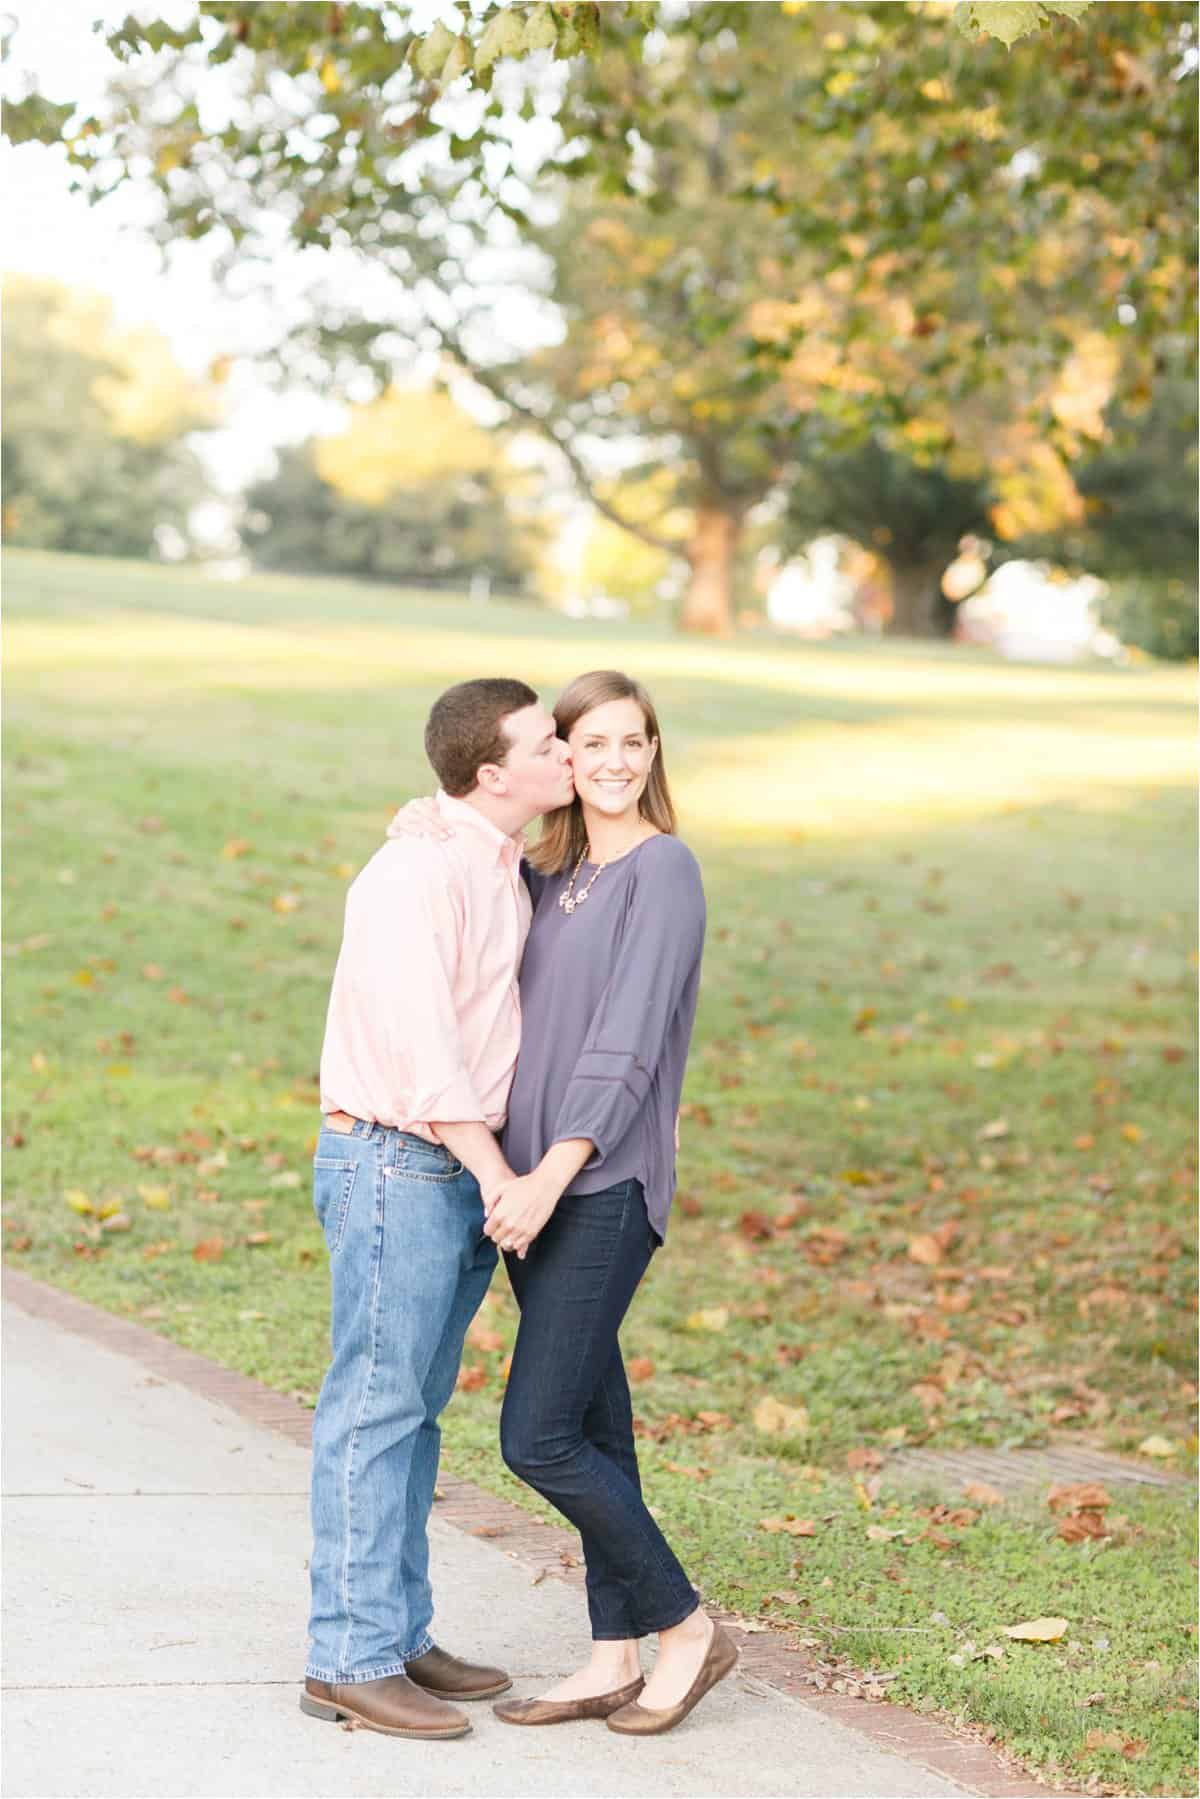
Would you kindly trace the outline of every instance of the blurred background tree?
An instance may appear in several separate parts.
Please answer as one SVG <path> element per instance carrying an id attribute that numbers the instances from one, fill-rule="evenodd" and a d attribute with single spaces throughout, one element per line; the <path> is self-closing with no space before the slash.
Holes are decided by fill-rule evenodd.
<path id="1" fill-rule="evenodd" d="M 539 533 L 528 502 L 529 478 L 510 464 L 498 442 L 443 392 L 391 389 L 373 403 L 353 407 L 345 430 L 280 452 L 277 472 L 248 490 L 245 534 L 254 559 L 265 567 L 331 572 L 394 580 L 461 583 L 480 573 L 496 585 L 520 591 L 526 585 L 537 553 Z"/>
<path id="2" fill-rule="evenodd" d="M 1192 13 L 1172 4 L 966 6 L 956 16 L 1007 38 L 1036 29 L 1013 49 L 957 31 L 951 9 L 918 4 L 506 6 L 416 33 L 407 8 L 211 3 L 189 25 L 129 21 L 109 39 L 128 65 L 107 106 L 91 119 L 30 102 L 9 115 L 16 134 L 65 135 L 70 157 L 93 192 L 150 169 L 163 203 L 161 237 L 209 237 L 230 268 L 280 241 L 361 260 L 378 300 L 356 310 L 340 291 L 292 345 L 295 369 L 368 370 L 384 388 L 416 346 L 449 349 L 516 421 L 542 430 L 600 513 L 660 555 L 687 559 L 682 625 L 718 633 L 732 628 L 748 516 L 789 488 L 820 489 L 802 463 L 859 455 L 957 493 L 988 493 L 988 525 L 1003 549 L 1082 528 L 1089 510 L 1074 475 L 1114 441 L 1112 419 L 1144 416 L 1163 364 L 1194 366 L 1197 39 Z M 934 549 L 892 549 L 893 629 L 920 635 L 939 629 Z M 672 468 L 684 513 L 671 526 L 627 512 L 613 461 Z M 525 326 L 505 341 L 498 295 L 542 320 L 540 349 Z"/>
<path id="3" fill-rule="evenodd" d="M 151 330 L 118 330 L 106 297 L 16 275 L 6 285 L 3 343 L 3 526 L 5 541 L 15 545 L 117 556 L 152 557 L 168 527 L 186 539 L 189 513 L 208 491 L 201 467 L 187 441 L 192 433 L 216 424 L 219 409 L 213 389 L 191 379 L 175 361 L 163 337 Z"/>

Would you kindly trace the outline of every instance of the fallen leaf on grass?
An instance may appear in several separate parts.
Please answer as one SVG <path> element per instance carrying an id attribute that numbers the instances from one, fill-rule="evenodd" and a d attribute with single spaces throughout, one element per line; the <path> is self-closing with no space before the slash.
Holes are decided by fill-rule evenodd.
<path id="1" fill-rule="evenodd" d="M 198 1262 L 208 1263 L 220 1260 L 224 1253 L 225 1246 L 224 1239 L 218 1236 L 208 1239 L 202 1240 L 195 1245 L 192 1251 L 193 1258 Z"/>
<path id="2" fill-rule="evenodd" d="M 868 1540 L 872 1542 L 885 1542 L 904 1536 L 903 1528 L 892 1529 L 876 1524 L 872 1524 L 867 1527 L 866 1535 Z"/>
<path id="3" fill-rule="evenodd" d="M 137 1191 L 145 1206 L 153 1210 L 166 1210 L 170 1208 L 171 1202 L 170 1191 L 168 1187 L 143 1184 L 139 1184 Z"/>
<path id="4" fill-rule="evenodd" d="M 945 1252 L 941 1244 L 932 1233 L 924 1233 L 916 1236 L 910 1240 L 907 1252 L 909 1260 L 921 1265 L 932 1266 L 941 1262 Z"/>
<path id="5" fill-rule="evenodd" d="M 1061 1540 L 1070 1543 L 1102 1539 L 1111 1533 L 1102 1513 L 1095 1511 L 1083 1511 L 1068 1515 L 1059 1522 L 1057 1534 Z"/>
<path id="6" fill-rule="evenodd" d="M 818 1266 L 828 1266 L 841 1258 L 848 1250 L 849 1242 L 847 1234 L 833 1227 L 823 1227 L 808 1233 L 802 1241 L 803 1252 L 807 1260 Z"/>
<path id="7" fill-rule="evenodd" d="M 64 1192 L 65 1202 L 72 1211 L 81 1216 L 95 1215 L 96 1209 L 89 1197 L 82 1189 L 69 1189 Z"/>
<path id="8" fill-rule="evenodd" d="M 846 1465 L 848 1470 L 877 1470 L 883 1466 L 884 1458 L 880 1451 L 872 1447 L 861 1447 L 849 1451 L 846 1456 Z"/>
<path id="9" fill-rule="evenodd" d="M 802 1406 L 790 1406 L 767 1394 L 760 1400 L 754 1409 L 753 1421 L 757 1430 L 768 1435 L 801 1435 L 808 1431 L 809 1421 L 807 1410 Z"/>
<path id="10" fill-rule="evenodd" d="M 1097 1483 L 1056 1483 L 1048 1490 L 1047 1503 L 1052 1512 L 1103 1511 L 1111 1504 L 1111 1497 L 1103 1486 Z"/>
<path id="11" fill-rule="evenodd" d="M 274 896 L 271 902 L 272 908 L 277 914 L 284 915 L 292 913 L 300 907 L 300 897 L 293 892 L 283 892 Z"/>
<path id="12" fill-rule="evenodd" d="M 1007 1137 L 1010 1133 L 1010 1126 L 1006 1119 L 1001 1118 L 987 1122 L 977 1133 L 978 1139 L 982 1141 L 995 1141 Z"/>
<path id="13" fill-rule="evenodd" d="M 678 1475 L 697 1481 L 701 1481 L 710 1477 L 712 1473 L 712 1468 L 701 1466 L 689 1466 L 670 1461 L 665 1461 L 664 1465 L 666 1469 Z"/>
<path id="14" fill-rule="evenodd" d="M 791 1516 L 784 1517 L 772 1516 L 759 1520 L 759 1529 L 769 1533 L 785 1533 L 795 1537 L 814 1537 L 817 1533 L 817 1526 L 813 1520 L 797 1519 Z"/>
<path id="15" fill-rule="evenodd" d="M 461 1391 L 475 1391 L 481 1388 L 486 1384 L 488 1377 L 487 1370 L 481 1365 L 472 1365 L 468 1364 L 460 1368 L 456 1381 L 456 1388 Z"/>
<path id="16" fill-rule="evenodd" d="M 656 1372 L 655 1363 L 648 1357 L 633 1357 L 626 1365 L 626 1371 L 629 1379 L 636 1384 L 650 1380 Z"/>
<path id="17" fill-rule="evenodd" d="M 739 1230 L 743 1238 L 749 1241 L 761 1241 L 770 1239 L 774 1235 L 773 1222 L 761 1211 L 748 1210 L 741 1215 L 739 1222 Z"/>
<path id="18" fill-rule="evenodd" d="M 244 1240 L 245 1246 L 249 1248 L 260 1247 L 268 1245 L 272 1242 L 272 1233 L 264 1231 L 247 1234 Z"/>
<path id="19" fill-rule="evenodd" d="M 963 1496 L 979 1504 L 992 1506 L 1004 1503 L 1004 1494 L 986 1482 L 972 1480 L 964 1483 L 962 1488 Z"/>
<path id="20" fill-rule="evenodd" d="M 1069 1627 L 1069 1620 L 1061 1618 L 1043 1617 L 1004 1628 L 1003 1634 L 1012 1640 L 1027 1642 L 1058 1642 L 1065 1636 Z"/>
<path id="21" fill-rule="evenodd" d="M 251 852 L 252 846 L 249 841 L 241 838 L 235 838 L 226 842 L 221 851 L 221 858 L 227 860 L 235 860 Z"/>
<path id="22" fill-rule="evenodd" d="M 1176 1445 L 1161 1435 L 1152 1435 L 1143 1440 L 1138 1446 L 1138 1453 L 1151 1457 L 1162 1458 L 1174 1455 L 1176 1451 Z"/>
<path id="23" fill-rule="evenodd" d="M 701 1309 L 693 1312 L 685 1318 L 685 1326 L 688 1330 L 702 1332 L 721 1332 L 726 1328 L 730 1316 L 728 1307 L 720 1306 L 715 1308 Z"/>
<path id="24" fill-rule="evenodd" d="M 114 1212 L 102 1214 L 101 1223 L 101 1230 L 107 1233 L 121 1233 L 132 1229 L 132 1221 L 128 1214 L 118 1210 Z"/>
<path id="25" fill-rule="evenodd" d="M 466 1340 L 470 1347 L 484 1353 L 497 1353 L 505 1348 L 505 1340 L 501 1334 L 477 1321 L 469 1329 Z"/>

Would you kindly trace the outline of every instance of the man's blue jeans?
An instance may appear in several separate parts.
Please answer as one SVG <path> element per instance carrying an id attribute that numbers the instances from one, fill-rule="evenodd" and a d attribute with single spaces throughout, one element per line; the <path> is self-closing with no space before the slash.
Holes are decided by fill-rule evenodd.
<path id="1" fill-rule="evenodd" d="M 403 1673 L 405 1664 L 432 1648 L 427 1531 L 440 1450 L 439 1416 L 454 1390 L 465 1333 L 482 1300 L 498 1256 L 483 1232 L 484 1214 L 477 1181 L 445 1148 L 395 1129 L 359 1122 L 348 1135 L 322 1128 L 314 1162 L 314 1203 L 329 1249 L 332 1287 L 332 1357 L 314 1416 L 311 1506 L 314 1544 L 310 1567 L 312 1605 L 306 1675 L 329 1682 L 355 1683 Z"/>

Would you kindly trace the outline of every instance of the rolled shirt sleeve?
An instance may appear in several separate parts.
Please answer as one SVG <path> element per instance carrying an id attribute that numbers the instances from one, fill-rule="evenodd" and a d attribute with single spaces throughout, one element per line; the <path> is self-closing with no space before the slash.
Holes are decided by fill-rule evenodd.
<path id="1" fill-rule="evenodd" d="M 590 1138 L 596 1148 L 586 1167 L 596 1166 L 625 1137 L 647 1099 L 670 1027 L 702 954 L 705 926 L 705 902 L 699 870 L 690 852 L 676 839 L 668 839 L 671 849 L 639 865 L 631 890 L 615 965 L 578 1058 L 558 1114 L 553 1141 Z"/>
<path id="2" fill-rule="evenodd" d="M 487 1121 L 464 1051 L 455 992 L 461 958 L 462 922 L 436 853 L 423 844 L 408 846 L 375 881 L 355 884 L 347 900 L 345 937 L 335 980 L 335 1000 L 349 1035 L 343 1049 L 369 1069 L 383 1091 L 393 1096 L 393 1115 L 428 1122 Z"/>

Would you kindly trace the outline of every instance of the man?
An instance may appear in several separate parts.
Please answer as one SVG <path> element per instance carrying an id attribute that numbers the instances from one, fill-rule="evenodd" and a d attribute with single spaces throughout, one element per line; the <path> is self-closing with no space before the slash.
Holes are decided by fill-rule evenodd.
<path id="1" fill-rule="evenodd" d="M 530 920 L 530 902 L 519 871 L 523 829 L 537 814 L 570 802 L 573 790 L 568 754 L 538 696 L 522 682 L 489 678 L 456 685 L 435 702 L 426 727 L 425 748 L 441 784 L 435 805 L 455 834 L 446 841 L 389 838 L 350 887 L 321 1060 L 322 1127 L 314 1165 L 314 1198 L 331 1257 L 332 1357 L 314 1417 L 310 1644 L 301 1708 L 331 1722 L 345 1717 L 388 1734 L 425 1738 L 461 1736 L 471 1726 L 452 1701 L 491 1697 L 512 1684 L 503 1670 L 465 1663 L 433 1643 L 427 1533 L 440 1445 L 438 1418 L 454 1389 L 465 1334 L 495 1269 L 496 1247 L 484 1233 L 485 1199 L 512 1174 L 498 1145 L 519 1045 L 518 969 Z"/>

